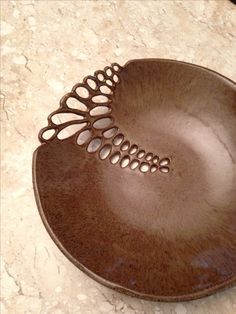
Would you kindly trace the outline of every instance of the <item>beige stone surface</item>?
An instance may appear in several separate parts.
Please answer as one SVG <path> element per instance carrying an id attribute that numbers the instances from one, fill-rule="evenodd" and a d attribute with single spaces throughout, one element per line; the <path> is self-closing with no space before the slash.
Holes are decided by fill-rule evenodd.
<path id="1" fill-rule="evenodd" d="M 44 228 L 37 211 L 32 188 L 31 165 L 33 151 L 38 146 L 37 133 L 46 123 L 47 115 L 57 108 L 60 97 L 71 89 L 74 83 L 81 81 L 84 76 L 102 68 L 112 62 L 123 64 L 129 59 L 150 57 L 169 58 L 192 62 L 218 71 L 236 81 L 236 7 L 227 0 L 209 1 L 89 1 L 45 1 L 1 1 L 2 19 L 1 24 L 2 46 L 1 124 L 2 150 L 2 208 L 1 221 L 2 241 L 1 254 L 2 314 L 7 313 L 48 313 L 52 314 L 67 313 L 87 314 L 91 313 L 160 314 L 236 314 L 236 288 L 228 289 L 213 296 L 196 301 L 170 304 L 149 302 L 128 297 L 112 291 L 93 281 L 73 266 L 56 247 Z"/>

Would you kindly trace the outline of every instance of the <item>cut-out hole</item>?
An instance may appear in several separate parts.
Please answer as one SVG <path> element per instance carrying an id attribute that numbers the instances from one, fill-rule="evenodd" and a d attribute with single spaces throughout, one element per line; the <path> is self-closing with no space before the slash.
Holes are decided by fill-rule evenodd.
<path id="1" fill-rule="evenodd" d="M 78 95 L 82 98 L 88 98 L 89 96 L 89 92 L 87 88 L 80 86 L 76 88 L 76 91 L 77 95 Z"/>
<path id="2" fill-rule="evenodd" d="M 128 166 L 130 162 L 130 158 L 127 154 L 126 156 L 124 156 L 120 162 L 121 167 L 124 168 Z"/>
<path id="3" fill-rule="evenodd" d="M 153 173 L 157 171 L 158 169 L 159 168 L 155 165 L 152 165 L 150 169 L 150 172 Z"/>
<path id="4" fill-rule="evenodd" d="M 131 146 L 129 152 L 132 156 L 134 154 L 137 152 L 138 148 L 138 146 L 134 144 L 134 145 Z"/>
<path id="5" fill-rule="evenodd" d="M 119 66 L 116 64 L 114 64 L 113 67 L 114 71 L 118 72 L 119 70 Z"/>
<path id="6" fill-rule="evenodd" d="M 118 163 L 119 159 L 120 161 L 121 153 L 119 152 L 117 152 L 113 154 L 110 158 L 111 163 L 114 164 Z"/>
<path id="7" fill-rule="evenodd" d="M 113 143 L 115 146 L 118 146 L 123 142 L 124 138 L 123 134 L 119 134 L 114 138 Z"/>
<path id="8" fill-rule="evenodd" d="M 110 68 L 109 67 L 106 71 L 106 74 L 109 76 L 113 75 L 112 74 L 112 72 Z"/>
<path id="9" fill-rule="evenodd" d="M 92 96 L 92 101 L 95 103 L 107 103 L 109 100 L 107 96 L 101 95 L 97 95 L 93 97 Z"/>
<path id="10" fill-rule="evenodd" d="M 42 135 L 42 138 L 46 140 L 48 140 L 53 137 L 53 136 L 55 133 L 55 129 L 48 129 L 50 130 L 45 130 Z"/>
<path id="11" fill-rule="evenodd" d="M 77 138 L 77 143 L 78 145 L 82 145 L 86 143 L 91 138 L 92 134 L 93 133 L 89 130 L 84 130 L 86 131 L 81 132 Z"/>
<path id="12" fill-rule="evenodd" d="M 152 160 L 153 163 L 157 163 L 159 161 L 159 157 L 158 156 L 154 156 Z"/>
<path id="13" fill-rule="evenodd" d="M 140 162 L 137 160 L 132 160 L 132 162 L 130 163 L 130 167 L 133 171 L 134 170 L 138 167 Z"/>
<path id="14" fill-rule="evenodd" d="M 112 94 L 112 93 L 111 89 L 107 86 L 106 85 L 102 85 L 101 87 L 100 85 L 100 91 L 104 94 L 108 94 L 106 95 Z"/>
<path id="15" fill-rule="evenodd" d="M 112 81 L 108 79 L 107 81 L 106 79 L 106 84 L 110 86 L 114 86 L 113 85 Z"/>
<path id="16" fill-rule="evenodd" d="M 139 158 L 141 158 L 145 155 L 145 151 L 144 150 L 140 150 L 137 154 L 138 159 Z"/>
<path id="17" fill-rule="evenodd" d="M 116 83 L 119 82 L 119 78 L 115 73 L 113 76 L 114 83 L 115 81 Z"/>
<path id="18" fill-rule="evenodd" d="M 97 116 L 105 114 L 110 112 L 112 110 L 106 106 L 97 106 L 90 110 L 90 115 L 93 116 Z"/>
<path id="19" fill-rule="evenodd" d="M 100 149 L 99 155 L 102 160 L 106 159 L 110 154 L 112 149 L 112 146 L 110 144 L 106 144 L 106 146 L 105 144 L 101 150 Z"/>
<path id="20" fill-rule="evenodd" d="M 66 101 L 66 103 L 69 108 L 76 109 L 82 111 L 86 111 L 88 110 L 86 105 L 81 102 L 75 98 L 73 97 L 69 97 Z"/>
<path id="21" fill-rule="evenodd" d="M 117 133 L 118 129 L 117 127 L 113 127 L 115 128 L 111 128 L 107 130 L 103 133 L 103 136 L 106 138 L 111 138 Z"/>
<path id="22" fill-rule="evenodd" d="M 69 121 L 78 120 L 83 120 L 84 118 L 84 116 L 80 115 L 78 115 L 74 113 L 66 112 L 68 113 L 57 113 L 52 116 L 51 120 L 54 124 L 58 125 Z"/>
<path id="23" fill-rule="evenodd" d="M 88 78 L 87 81 L 86 81 L 90 88 L 94 90 L 97 88 L 97 84 L 95 80 Z"/>
<path id="24" fill-rule="evenodd" d="M 144 173 L 148 172 L 150 168 L 149 164 L 144 162 L 142 163 L 141 163 L 140 167 L 140 171 Z"/>
<path id="25" fill-rule="evenodd" d="M 159 165 L 161 166 L 165 166 L 169 164 L 170 163 L 170 159 L 168 158 L 164 158 L 160 160 Z"/>
<path id="26" fill-rule="evenodd" d="M 146 157 L 145 157 L 147 161 L 150 161 L 152 159 L 153 155 L 152 153 L 147 153 Z"/>
<path id="27" fill-rule="evenodd" d="M 102 80 L 103 82 L 105 78 L 103 74 L 99 73 L 97 76 L 98 80 L 102 82 Z"/>
<path id="28" fill-rule="evenodd" d="M 88 124 L 86 123 L 81 123 L 79 124 L 73 124 L 66 127 L 59 132 L 57 136 L 58 138 L 58 139 L 62 140 L 67 138 L 73 135 L 83 128 Z"/>
<path id="29" fill-rule="evenodd" d="M 108 117 L 109 118 L 102 118 L 98 120 L 93 123 L 94 128 L 99 129 L 103 129 L 107 127 L 112 123 L 112 119 Z"/>
<path id="30" fill-rule="evenodd" d="M 168 173 L 169 172 L 169 168 L 165 166 L 163 166 L 159 168 L 160 172 L 164 173 Z"/>
<path id="31" fill-rule="evenodd" d="M 130 145 L 129 141 L 125 141 L 121 146 L 121 150 L 124 151 L 128 150 Z"/>
<path id="32" fill-rule="evenodd" d="M 99 148 L 100 147 L 102 142 L 101 138 L 97 137 L 93 139 L 92 139 L 88 145 L 87 150 L 90 153 L 96 152 Z"/>

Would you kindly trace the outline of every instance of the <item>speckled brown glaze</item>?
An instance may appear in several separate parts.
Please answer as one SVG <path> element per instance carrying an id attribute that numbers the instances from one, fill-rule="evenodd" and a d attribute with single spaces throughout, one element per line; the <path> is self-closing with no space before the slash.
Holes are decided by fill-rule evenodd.
<path id="1" fill-rule="evenodd" d="M 235 284 L 236 278 L 236 168 L 235 164 L 236 150 L 236 83 L 210 70 L 189 64 L 170 60 L 148 59 L 129 61 L 119 74 L 120 81 L 111 97 L 112 114 L 118 126 L 129 140 L 151 152 L 158 152 L 171 159 L 171 170 L 167 173 L 149 174 L 127 168 L 123 169 L 78 146 L 76 134 L 62 141 L 55 137 L 40 146 L 35 152 L 33 166 L 35 194 L 41 216 L 46 227 L 53 239 L 67 257 L 82 270 L 102 284 L 128 294 L 153 300 L 172 301 L 189 300 L 210 294 L 221 288 Z"/>

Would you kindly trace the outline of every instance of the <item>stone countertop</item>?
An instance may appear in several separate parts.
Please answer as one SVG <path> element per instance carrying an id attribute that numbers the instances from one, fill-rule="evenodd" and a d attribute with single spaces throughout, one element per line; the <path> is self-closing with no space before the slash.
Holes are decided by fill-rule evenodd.
<path id="1" fill-rule="evenodd" d="M 236 7 L 228 0 L 208 1 L 101 1 L 5 1 L 1 1 L 2 19 L 1 25 L 2 45 L 2 89 L 1 93 L 2 117 L 2 249 L 1 274 L 2 289 L 1 298 L 2 314 L 7 313 L 44 313 L 57 314 L 62 313 L 101 314 L 105 313 L 196 314 L 236 314 L 236 288 L 232 288 L 203 299 L 184 303 L 159 303 L 144 301 L 119 294 L 100 285 L 75 268 L 61 253 L 50 238 L 45 229 L 38 214 L 33 194 L 31 169 L 32 153 L 39 144 L 37 137 L 38 131 L 46 125 L 47 115 L 57 108 L 59 99 L 85 76 L 113 62 L 124 64 L 128 59 L 154 57 L 176 59 L 194 63 L 211 68 L 236 81 L 236 41 L 235 37 L 236 21 Z"/>

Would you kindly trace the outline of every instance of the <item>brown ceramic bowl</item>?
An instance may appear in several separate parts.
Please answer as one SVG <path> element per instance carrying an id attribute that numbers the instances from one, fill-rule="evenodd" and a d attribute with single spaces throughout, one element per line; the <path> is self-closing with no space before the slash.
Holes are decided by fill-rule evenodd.
<path id="1" fill-rule="evenodd" d="M 222 288 L 234 285 L 236 278 L 236 84 L 216 72 L 194 65 L 176 61 L 157 59 L 133 60 L 122 67 L 116 64 L 85 78 L 83 82 L 74 86 L 71 93 L 62 98 L 59 108 L 49 116 L 48 126 L 40 132 L 41 145 L 34 154 L 33 169 L 35 194 L 41 217 L 52 238 L 66 256 L 80 269 L 99 282 L 118 291 L 150 300 L 179 301 L 194 299 L 208 295 Z"/>

